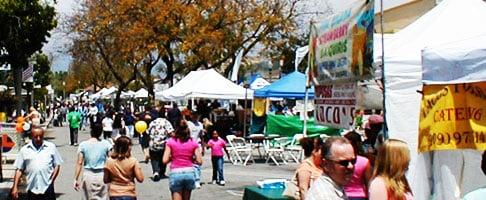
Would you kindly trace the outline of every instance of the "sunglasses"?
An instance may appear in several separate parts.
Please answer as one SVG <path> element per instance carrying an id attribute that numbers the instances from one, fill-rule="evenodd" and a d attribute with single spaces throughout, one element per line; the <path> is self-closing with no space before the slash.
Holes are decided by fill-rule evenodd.
<path id="1" fill-rule="evenodd" d="M 338 160 L 326 159 L 326 161 L 330 161 L 334 163 L 336 163 L 344 167 L 348 167 L 349 165 L 350 164 L 355 165 L 355 164 L 357 160 L 356 157 L 355 159 L 345 160 Z"/>

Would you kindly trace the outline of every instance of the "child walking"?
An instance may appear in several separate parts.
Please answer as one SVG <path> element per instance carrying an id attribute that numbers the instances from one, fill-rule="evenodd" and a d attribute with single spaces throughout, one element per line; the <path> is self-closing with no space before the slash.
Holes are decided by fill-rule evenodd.
<path id="1" fill-rule="evenodd" d="M 131 156 L 131 140 L 126 136 L 121 136 L 116 139 L 113 149 L 113 151 L 106 163 L 104 170 L 104 183 L 110 183 L 108 189 L 110 200 L 136 200 L 135 179 L 139 182 L 143 182 L 144 178 L 142 173 L 141 168 L 138 163 L 137 159 Z"/>
<path id="2" fill-rule="evenodd" d="M 208 142 L 208 148 L 211 148 L 211 157 L 213 169 L 212 182 L 213 184 L 217 184 L 223 186 L 225 185 L 225 182 L 223 174 L 223 167 L 224 161 L 223 156 L 224 158 L 223 148 L 226 153 L 229 159 L 230 156 L 226 148 L 226 143 L 223 139 L 219 137 L 218 131 L 214 128 L 211 132 L 212 137 L 211 138 Z"/>

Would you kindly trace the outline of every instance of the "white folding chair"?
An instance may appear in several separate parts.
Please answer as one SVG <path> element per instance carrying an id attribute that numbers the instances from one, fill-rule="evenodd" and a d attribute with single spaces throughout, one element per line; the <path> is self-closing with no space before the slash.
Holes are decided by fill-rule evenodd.
<path id="1" fill-rule="evenodd" d="M 227 146 L 227 149 L 229 152 L 231 156 L 230 161 L 235 165 L 239 163 L 237 162 L 241 162 L 245 166 L 251 157 L 252 160 L 254 164 L 255 162 L 252 156 L 252 150 L 251 145 L 246 144 L 244 138 L 233 136 L 235 135 L 228 135 L 227 138 L 228 142 L 230 146 L 229 149 Z"/>
<path id="2" fill-rule="evenodd" d="M 283 144 L 284 143 L 289 139 L 285 138 L 277 138 L 273 141 L 267 141 L 264 143 L 264 147 L 267 158 L 266 161 L 267 164 L 270 159 L 278 166 L 279 166 L 279 163 L 275 157 L 276 155 L 280 156 L 281 159 L 284 164 L 287 164 L 285 156 L 285 152 Z"/>
<path id="3" fill-rule="evenodd" d="M 228 142 L 229 146 L 228 145 L 227 149 L 230 155 L 229 159 L 232 164 L 235 165 L 237 164 L 239 157 L 237 150 L 236 152 L 237 147 L 233 144 L 233 139 L 237 137 L 234 135 L 227 135 L 226 138 Z"/>
<path id="4" fill-rule="evenodd" d="M 245 167 L 250 159 L 251 159 L 254 164 L 255 162 L 255 161 L 252 154 L 253 150 L 251 145 L 246 143 L 245 139 L 241 137 L 235 137 L 233 140 L 233 144 L 234 144 L 236 148 L 235 150 L 237 154 L 237 157 L 241 163 L 242 163 Z"/>
<path id="5" fill-rule="evenodd" d="M 289 152 L 290 157 L 297 163 L 299 163 L 301 159 L 302 161 L 303 155 L 303 151 L 302 147 L 299 143 L 299 141 L 303 138 L 303 134 L 295 134 L 292 138 L 290 145 L 286 146 L 285 149 L 285 150 Z"/>

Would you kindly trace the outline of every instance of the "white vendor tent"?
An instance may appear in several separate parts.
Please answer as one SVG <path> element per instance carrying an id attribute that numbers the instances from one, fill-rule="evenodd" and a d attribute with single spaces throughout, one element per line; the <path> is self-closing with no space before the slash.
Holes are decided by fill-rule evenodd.
<path id="1" fill-rule="evenodd" d="M 135 92 L 134 97 L 137 98 L 148 98 L 148 91 L 146 89 L 143 88 L 139 89 L 139 90 Z"/>
<path id="2" fill-rule="evenodd" d="M 486 26 L 483 25 L 486 18 L 486 3 L 480 0 L 444 0 L 430 11 L 402 30 L 394 34 L 390 42 L 385 44 L 385 105 L 387 110 L 386 115 L 389 137 L 404 140 L 410 145 L 412 160 L 409 167 L 408 178 L 416 199 L 429 199 L 431 193 L 440 195 L 441 191 L 448 192 L 446 196 L 436 196 L 436 199 L 458 199 L 466 189 L 458 187 L 452 189 L 448 187 L 439 188 L 430 185 L 432 171 L 430 165 L 431 154 L 427 153 L 418 155 L 417 151 L 418 139 L 418 125 L 421 95 L 417 91 L 422 90 L 422 78 L 421 51 L 424 47 L 438 45 L 465 38 L 469 38 L 486 33 Z M 447 177 L 449 173 L 439 174 Z"/>
<path id="3" fill-rule="evenodd" d="M 115 87 L 113 86 L 107 89 L 102 93 L 101 97 L 108 97 L 117 91 L 119 90 Z"/>
<path id="4" fill-rule="evenodd" d="M 245 99 L 245 94 L 248 99 L 253 99 L 253 90 L 244 88 L 235 84 L 221 75 L 213 69 L 208 70 L 192 71 L 180 81 L 170 88 L 161 92 L 156 92 L 155 99 L 159 100 L 172 101 L 184 99 L 197 98 L 220 99 Z"/>
<path id="5" fill-rule="evenodd" d="M 90 98 L 91 99 L 97 99 L 101 97 L 103 93 L 106 93 L 104 92 L 108 89 L 106 88 L 102 88 L 101 90 L 96 93 L 91 95 Z"/>
<path id="6" fill-rule="evenodd" d="M 122 92 L 120 97 L 124 99 L 128 99 L 133 97 L 135 96 L 135 92 L 134 92 L 130 90 L 129 90 L 126 92 L 122 91 Z"/>
<path id="7" fill-rule="evenodd" d="M 486 33 L 478 37 L 469 38 L 441 45 L 425 48 L 422 53 L 423 59 L 423 80 L 424 84 L 431 84 L 462 83 L 486 81 Z M 449 150 L 445 151 L 435 151 L 431 157 L 433 183 L 432 188 L 438 188 L 434 191 L 436 199 L 457 199 L 470 191 L 484 186 L 486 179 L 480 168 L 481 164 L 481 152 L 474 150 Z"/>

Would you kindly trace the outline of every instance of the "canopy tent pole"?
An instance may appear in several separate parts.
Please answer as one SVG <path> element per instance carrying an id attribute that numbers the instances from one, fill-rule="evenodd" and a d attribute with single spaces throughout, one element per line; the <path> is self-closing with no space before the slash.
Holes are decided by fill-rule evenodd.
<path id="1" fill-rule="evenodd" d="M 386 97 L 385 93 L 386 89 L 385 84 L 385 71 L 384 52 L 384 32 L 383 21 L 384 17 L 383 0 L 380 0 L 380 19 L 381 39 L 381 44 L 382 48 L 381 57 L 382 73 L 383 101 L 383 127 L 382 127 L 384 139 L 387 139 L 388 137 L 387 129 L 386 110 Z"/>
<path id="2" fill-rule="evenodd" d="M 244 110 L 243 127 L 243 137 L 246 137 L 247 135 L 247 94 L 248 86 L 246 83 L 244 86 L 245 90 L 245 95 L 244 106 Z"/>
<path id="3" fill-rule="evenodd" d="M 304 112 L 303 129 L 303 137 L 307 137 L 307 120 L 308 116 L 307 112 L 308 96 L 308 89 L 310 89 L 306 86 L 305 92 L 304 103 L 304 107 L 303 112 Z"/>

